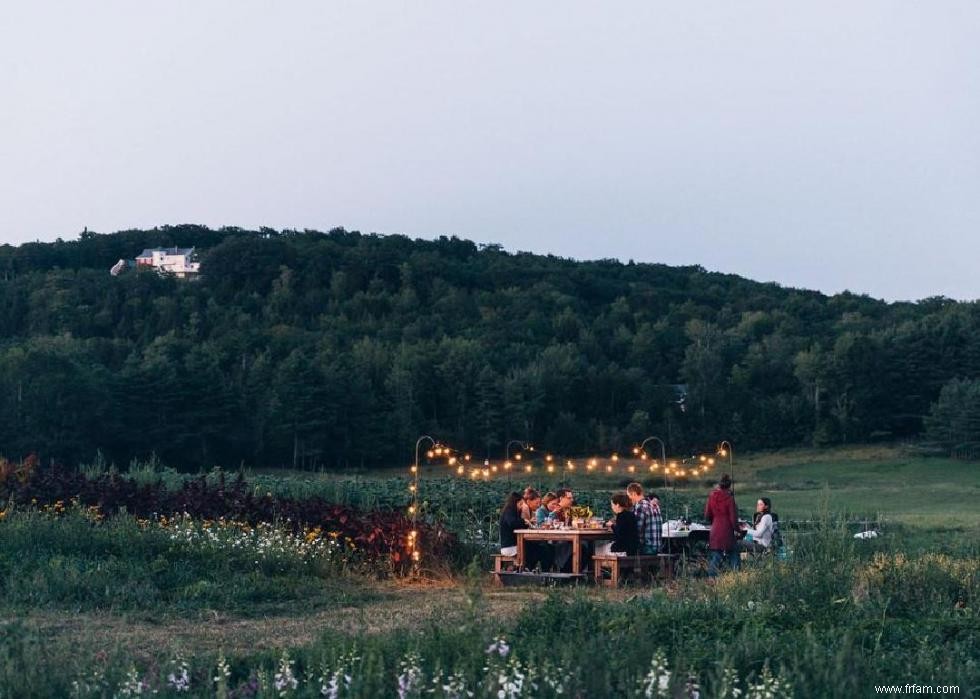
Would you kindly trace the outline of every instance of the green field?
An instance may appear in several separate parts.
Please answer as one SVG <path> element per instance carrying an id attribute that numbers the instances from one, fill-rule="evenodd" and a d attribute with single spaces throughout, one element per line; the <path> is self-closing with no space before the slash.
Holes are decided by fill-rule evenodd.
<path id="1" fill-rule="evenodd" d="M 148 529 L 125 517 L 93 523 L 80 514 L 51 515 L 20 507 L 0 518 L 0 696 L 124 696 L 135 687 L 169 696 L 188 696 L 169 680 L 186 661 L 192 696 L 322 696 L 327 680 L 348 674 L 353 678 L 337 697 L 397 696 L 398 682 L 412 680 L 405 697 L 459 697 L 459 686 L 478 696 L 688 696 L 692 681 L 704 697 L 734 696 L 725 684 L 734 680 L 744 696 L 871 697 L 874 683 L 956 684 L 962 696 L 975 696 L 980 633 L 980 515 L 972 505 L 980 485 L 978 464 L 909 456 L 898 449 L 862 448 L 829 452 L 805 450 L 754 455 L 736 460 L 737 499 L 745 516 L 760 493 L 770 496 L 783 521 L 808 520 L 806 530 L 789 533 L 793 553 L 788 561 L 757 561 L 711 585 L 696 573 L 665 586 L 635 580 L 622 589 L 499 589 L 489 585 L 487 547 L 464 544 L 456 562 L 425 568 L 421 580 L 385 579 L 294 554 L 294 548 L 254 548 L 174 539 L 170 530 Z M 383 474 L 248 473 L 256 492 L 311 495 L 365 507 L 405 505 L 407 480 L 403 469 Z M 506 489 L 525 483 L 450 478 L 433 467 L 423 475 L 424 516 L 441 520 L 462 535 L 491 527 Z M 566 473 L 574 490 L 597 507 L 631 478 L 625 473 L 592 476 Z M 707 479 L 661 492 L 675 513 L 686 507 L 696 516 L 711 485 Z M 870 541 L 853 540 L 854 520 L 879 519 L 884 536 Z M 538 488 L 555 488 L 565 477 L 533 479 Z M 219 655 L 228 662 L 228 682 L 217 682 Z M 511 655 L 488 651 L 503 636 Z M 504 691 L 522 676 L 526 683 L 517 694 Z M 655 688 L 670 668 L 667 695 Z M 160 475 L 141 467 L 137 476 L 146 481 Z M 277 677 L 297 680 L 276 688 Z"/>

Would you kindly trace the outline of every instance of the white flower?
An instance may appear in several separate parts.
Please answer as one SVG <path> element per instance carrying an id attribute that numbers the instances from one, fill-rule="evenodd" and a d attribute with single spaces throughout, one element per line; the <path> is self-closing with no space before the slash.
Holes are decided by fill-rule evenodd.
<path id="1" fill-rule="evenodd" d="M 766 662 L 759 678 L 758 683 L 749 685 L 746 695 L 746 699 L 776 699 L 782 697 L 792 697 L 792 687 L 789 682 L 780 679 L 772 675 Z"/>
<path id="2" fill-rule="evenodd" d="M 138 696 L 149 690 L 149 685 L 142 681 L 135 666 L 131 666 L 131 668 L 124 679 L 122 684 L 118 688 L 117 695 L 123 697 Z"/>
<path id="3" fill-rule="evenodd" d="M 190 674 L 189 667 L 185 659 L 179 653 L 170 661 L 173 671 L 168 674 L 167 681 L 168 687 L 178 693 L 190 691 Z"/>
<path id="4" fill-rule="evenodd" d="M 417 694 L 421 687 L 423 676 L 419 657 L 413 653 L 407 653 L 400 663 L 400 673 L 397 679 L 398 683 L 397 691 L 399 699 L 405 699 L 413 694 Z"/>
<path id="5" fill-rule="evenodd" d="M 274 687 L 279 693 L 279 697 L 285 697 L 290 691 L 298 689 L 298 680 L 293 673 L 292 667 L 295 661 L 290 660 L 287 651 L 284 651 L 279 664 L 278 670 L 274 676 Z"/>
<path id="6" fill-rule="evenodd" d="M 655 653 L 651 660 L 651 666 L 646 676 L 641 681 L 643 696 L 647 698 L 658 697 L 668 697 L 671 675 L 664 652 L 659 648 Z"/>
<path id="7" fill-rule="evenodd" d="M 226 681 L 230 678 L 231 674 L 230 667 L 222 652 L 220 652 L 218 658 L 216 666 L 216 675 L 212 678 L 215 683 Z"/>
<path id="8" fill-rule="evenodd" d="M 488 646 L 485 652 L 488 655 L 496 654 L 503 658 L 507 657 L 510 651 L 510 647 L 503 637 L 497 637 L 492 644 Z"/>

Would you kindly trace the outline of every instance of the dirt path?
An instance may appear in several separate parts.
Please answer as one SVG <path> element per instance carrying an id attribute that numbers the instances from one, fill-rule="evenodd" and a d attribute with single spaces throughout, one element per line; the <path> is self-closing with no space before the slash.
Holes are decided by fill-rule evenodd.
<path id="1" fill-rule="evenodd" d="M 213 612 L 190 619 L 169 616 L 161 619 L 100 612 L 74 614 L 67 612 L 37 611 L 20 618 L 27 626 L 35 629 L 49 644 L 69 646 L 83 637 L 97 650 L 113 651 L 121 648 L 142 658 L 158 655 L 163 648 L 178 648 L 190 654 L 224 652 L 231 656 L 262 650 L 309 644 L 328 631 L 380 633 L 423 628 L 436 620 L 443 625 L 463 620 L 471 603 L 462 586 L 455 585 L 418 588 L 402 586 L 380 586 L 382 598 L 377 602 L 308 614 L 299 609 L 272 617 L 244 618 Z M 526 605 L 542 601 L 547 595 L 541 591 L 518 591 L 486 589 L 483 595 L 483 617 L 500 620 L 517 616 Z"/>

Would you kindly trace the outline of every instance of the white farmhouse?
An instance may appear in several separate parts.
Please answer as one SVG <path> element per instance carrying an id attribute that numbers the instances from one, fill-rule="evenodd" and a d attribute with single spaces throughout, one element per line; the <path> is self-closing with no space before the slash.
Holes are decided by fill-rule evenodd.
<path id="1" fill-rule="evenodd" d="M 175 248 L 160 248 L 146 249 L 135 259 L 137 267 L 152 267 L 161 272 L 171 273 L 180 278 L 193 276 L 199 273 L 200 263 L 193 259 L 194 248 Z"/>

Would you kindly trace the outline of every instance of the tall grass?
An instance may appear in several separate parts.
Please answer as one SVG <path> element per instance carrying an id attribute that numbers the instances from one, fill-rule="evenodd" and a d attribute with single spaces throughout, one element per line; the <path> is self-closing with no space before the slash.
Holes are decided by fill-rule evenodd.
<path id="1" fill-rule="evenodd" d="M 270 605 L 301 601 L 308 609 L 334 604 L 339 600 L 368 600 L 372 595 L 345 580 L 334 561 L 322 558 L 311 561 L 289 551 L 260 548 L 263 543 L 205 546 L 176 535 L 176 529 L 143 524 L 128 516 L 118 516 L 102 522 L 92 522 L 82 511 L 70 510 L 57 518 L 31 510 L 8 512 L 0 526 L 0 606 L 6 610 L 49 609 L 192 612 L 207 609 L 229 610 L 245 615 L 266 612 Z"/>
<path id="2" fill-rule="evenodd" d="M 473 568 L 464 612 L 450 622 L 437 620 L 410 633 L 329 633 L 308 646 L 254 653 L 231 659 L 228 686 L 244 696 L 279 696 L 275 683 L 285 667 L 298 684 L 285 695 L 315 696 L 334 679 L 341 697 L 396 696 L 399 681 L 410 684 L 405 696 L 459 696 L 452 688 L 464 687 L 479 697 L 500 695 L 502 679 L 525 682 L 521 696 L 643 696 L 644 688 L 664 684 L 668 696 L 682 696 L 695 684 L 702 697 L 726 696 L 733 681 L 746 697 L 760 687 L 778 685 L 774 695 L 807 698 L 871 696 L 875 684 L 959 685 L 961 697 L 977 692 L 977 640 L 980 636 L 980 559 L 939 555 L 910 557 L 886 539 L 873 553 L 849 536 L 842 522 L 828 516 L 794 544 L 794 554 L 788 562 L 765 558 L 709 584 L 700 579 L 681 579 L 674 587 L 637 588 L 632 598 L 611 600 L 588 591 L 556 592 L 510 619 L 489 612 L 478 566 Z M 82 559 L 152 561 L 166 550 L 166 543 L 129 522 L 104 528 L 104 539 L 69 517 L 47 526 L 30 515 L 0 524 L 3 549 L 35 561 L 25 574 L 44 581 L 48 576 L 37 563 L 76 554 Z M 78 662 L 59 663 L 45 652 L 29 629 L 8 629 L 0 639 L 0 686 L 13 696 L 63 695 L 79 677 L 109 696 L 127 681 L 133 661 L 122 648 L 100 657 L 89 648 Z M 157 593 L 126 593 L 126 586 L 139 590 L 147 580 L 134 564 L 113 569 L 118 581 L 112 589 L 132 605 L 181 604 L 182 579 L 152 580 Z M 206 655 L 188 659 L 194 696 L 214 696 L 217 657 Z M 175 659 L 163 654 L 153 662 L 137 661 L 136 676 L 165 695 L 177 693 L 166 681 Z M 65 588 L 45 599 L 87 604 Z M 237 589 L 226 567 L 212 583 Z M 14 598 L 40 603 L 15 587 Z M 425 604 L 425 590 L 418 590 L 419 604 Z M 83 581 L 81 587 L 90 591 L 96 586 Z M 296 569 L 289 576 L 303 579 Z"/>

